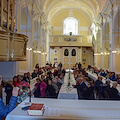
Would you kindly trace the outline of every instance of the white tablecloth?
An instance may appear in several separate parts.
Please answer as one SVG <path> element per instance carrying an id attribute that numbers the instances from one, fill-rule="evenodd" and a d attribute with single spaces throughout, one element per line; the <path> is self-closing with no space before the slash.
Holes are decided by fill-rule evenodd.
<path id="1" fill-rule="evenodd" d="M 75 86 L 76 83 L 74 77 L 74 75 L 72 74 L 70 74 L 70 81 L 69 78 L 69 73 L 66 73 L 64 80 L 64 83 L 61 88 L 58 96 L 58 99 L 78 99 L 77 89 L 72 87 L 73 83 Z M 68 82 L 70 82 L 70 86 L 68 88 Z"/>
<path id="2" fill-rule="evenodd" d="M 120 102 L 118 101 L 98 101 L 90 100 L 92 101 L 80 100 L 72 100 L 58 99 L 54 99 L 36 98 L 32 98 L 32 102 L 35 103 L 43 103 L 47 106 L 49 107 L 58 108 L 60 109 L 60 117 L 50 116 L 52 117 L 46 116 L 28 116 L 27 111 L 24 111 L 20 109 L 24 106 L 22 105 L 25 101 L 15 108 L 6 118 L 6 120 L 41 120 L 52 119 L 56 120 L 61 119 L 61 120 L 65 119 L 70 120 L 70 119 L 74 120 L 78 119 L 76 120 L 119 120 L 120 118 Z M 26 101 L 28 101 L 27 99 Z"/>

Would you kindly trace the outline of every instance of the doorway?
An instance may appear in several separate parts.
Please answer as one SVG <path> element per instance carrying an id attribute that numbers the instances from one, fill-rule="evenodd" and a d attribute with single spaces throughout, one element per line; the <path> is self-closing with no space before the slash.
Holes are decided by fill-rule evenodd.
<path id="1" fill-rule="evenodd" d="M 75 64 L 77 61 L 77 53 L 78 55 L 77 50 L 79 48 L 75 47 L 64 47 L 63 50 L 63 67 L 66 69 L 72 68 Z"/>

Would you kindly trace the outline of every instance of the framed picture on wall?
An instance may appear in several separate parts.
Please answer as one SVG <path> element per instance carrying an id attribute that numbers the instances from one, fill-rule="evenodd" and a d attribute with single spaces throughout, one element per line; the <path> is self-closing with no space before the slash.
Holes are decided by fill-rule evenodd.
<path id="1" fill-rule="evenodd" d="M 54 58 L 54 62 L 57 62 L 58 60 L 58 58 Z"/>

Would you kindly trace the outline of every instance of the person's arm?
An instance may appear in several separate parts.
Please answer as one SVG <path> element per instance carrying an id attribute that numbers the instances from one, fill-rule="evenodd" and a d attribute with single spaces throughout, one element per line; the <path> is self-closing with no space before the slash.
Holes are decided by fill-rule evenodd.
<path id="1" fill-rule="evenodd" d="M 6 115 L 8 114 L 15 108 L 17 101 L 17 97 L 19 88 L 18 87 L 14 87 L 16 88 L 13 88 L 12 95 L 13 95 L 10 100 L 9 105 L 6 107 L 3 103 L 2 99 L 0 97 L 0 116 L 4 117 L 8 116 Z"/>
<path id="2" fill-rule="evenodd" d="M 13 96 L 12 96 L 10 100 L 9 105 L 6 107 L 3 103 L 1 98 L 0 101 L 0 116 L 6 117 L 8 113 L 9 114 L 15 107 L 17 102 L 17 97 Z"/>

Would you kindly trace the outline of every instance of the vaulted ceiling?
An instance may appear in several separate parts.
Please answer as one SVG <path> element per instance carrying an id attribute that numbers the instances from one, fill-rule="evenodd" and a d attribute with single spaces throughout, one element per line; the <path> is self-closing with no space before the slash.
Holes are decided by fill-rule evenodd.
<path id="1" fill-rule="evenodd" d="M 59 13 L 66 10 L 70 10 L 73 9 L 79 11 L 87 17 L 89 21 L 90 20 L 92 22 L 94 21 L 99 13 L 103 8 L 107 0 L 41 0 L 43 1 L 39 0 L 40 3 L 39 3 L 41 6 L 43 11 L 46 15 L 49 22 Z"/>

